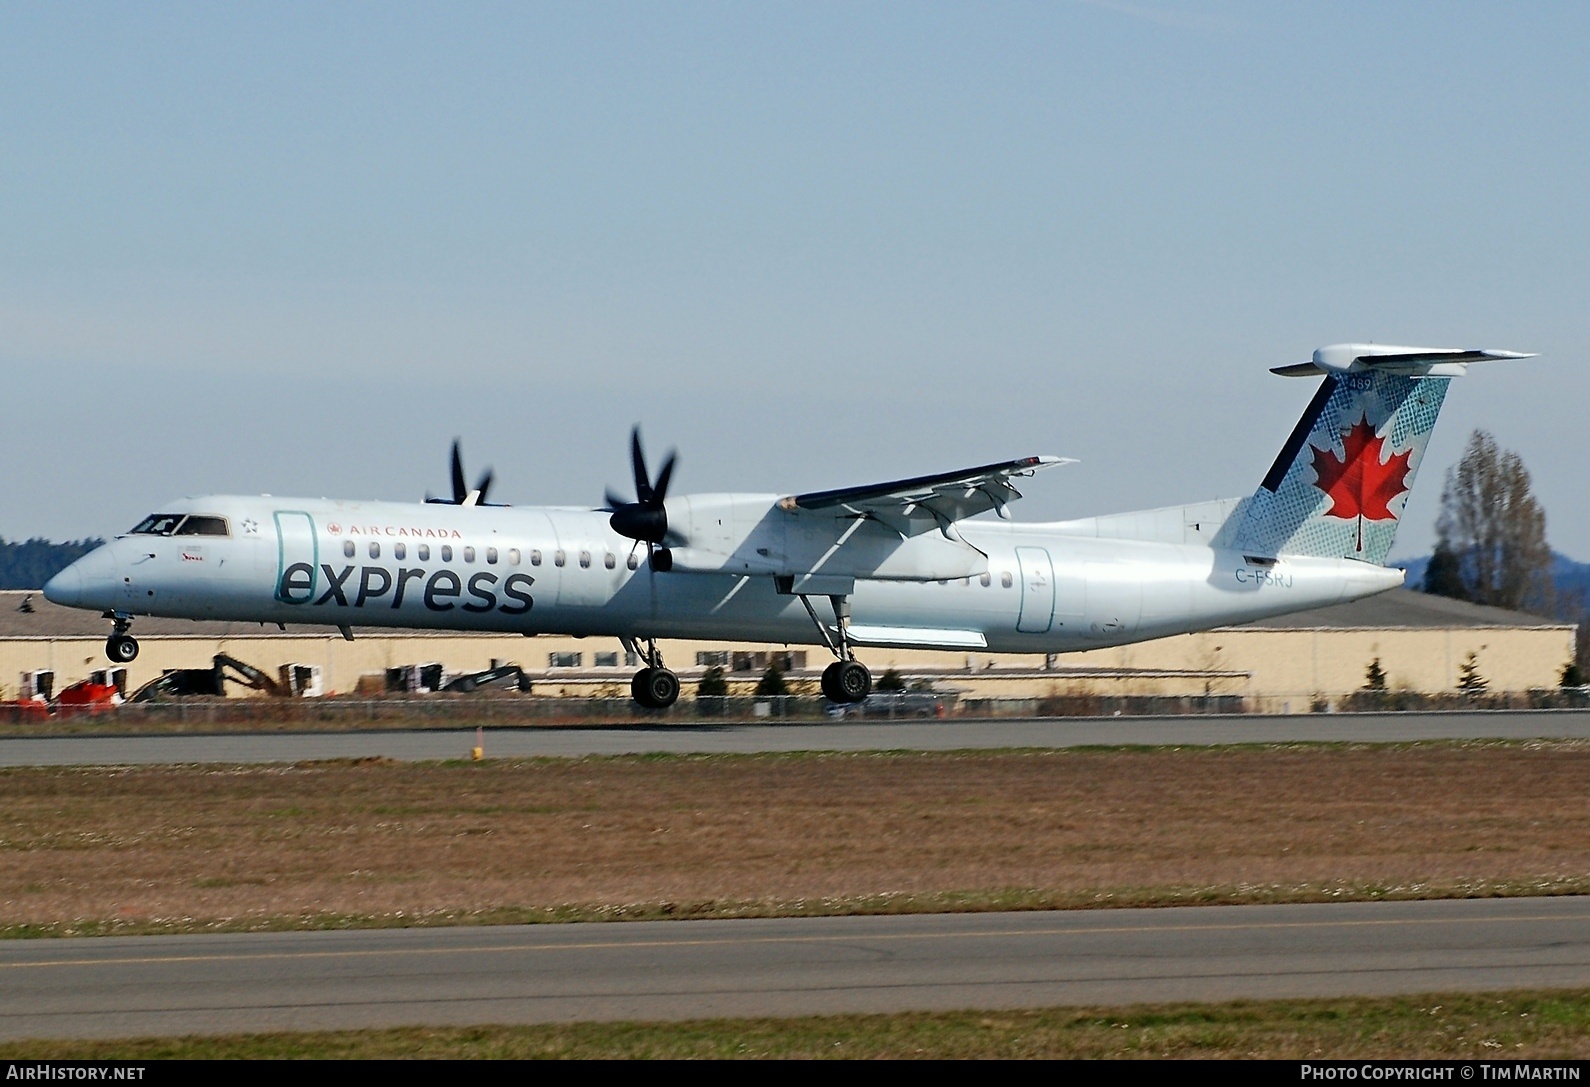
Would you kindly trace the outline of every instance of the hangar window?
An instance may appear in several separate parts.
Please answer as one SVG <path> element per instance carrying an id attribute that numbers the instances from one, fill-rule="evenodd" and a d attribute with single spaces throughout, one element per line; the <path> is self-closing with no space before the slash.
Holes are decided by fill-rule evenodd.
<path id="1" fill-rule="evenodd" d="M 609 552 L 604 555 L 604 565 L 606 569 L 611 570 L 616 569 L 616 556 Z"/>
<path id="2" fill-rule="evenodd" d="M 463 549 L 463 559 L 465 563 L 474 563 L 476 560 L 476 549 L 472 546 L 465 546 Z"/>
<path id="3" fill-rule="evenodd" d="M 517 566 L 520 565 L 521 557 L 519 549 L 515 548 L 508 549 L 507 557 L 509 565 Z"/>
<path id="4" fill-rule="evenodd" d="M 594 663 L 595 667 L 602 668 L 604 667 L 615 668 L 619 666 L 619 657 L 617 652 L 599 652 L 594 654 Z"/>
<path id="5" fill-rule="evenodd" d="M 368 554 L 371 559 L 379 559 L 381 551 L 380 543 L 375 541 L 371 541 L 368 547 Z"/>
<path id="6" fill-rule="evenodd" d="M 489 564 L 497 564 L 499 556 L 498 548 L 491 547 L 486 549 L 486 562 Z"/>
<path id="7" fill-rule="evenodd" d="M 345 558 L 354 558 L 356 554 L 356 545 L 352 540 L 344 541 L 343 550 Z"/>
<path id="8" fill-rule="evenodd" d="M 394 545 L 393 554 L 395 559 L 401 561 L 406 559 L 406 544 L 399 542 Z"/>
<path id="9" fill-rule="evenodd" d="M 419 561 L 429 561 L 430 557 L 430 549 L 428 544 L 420 544 L 417 548 L 417 557 Z"/>
<path id="10" fill-rule="evenodd" d="M 166 536 L 172 535 L 183 518 L 181 514 L 155 514 L 147 517 L 131 530 L 131 534 Z"/>
<path id="11" fill-rule="evenodd" d="M 226 519 L 218 516 L 202 515 L 188 515 L 173 534 L 180 536 L 229 536 Z"/>
<path id="12" fill-rule="evenodd" d="M 451 562 L 453 559 L 453 550 L 451 545 L 442 545 L 440 549 L 440 559 L 444 562 Z"/>
<path id="13" fill-rule="evenodd" d="M 581 568 L 590 568 L 592 560 L 591 553 L 587 550 L 582 550 L 579 554 L 579 564 Z"/>
<path id="14" fill-rule="evenodd" d="M 579 668 L 583 666 L 583 654 L 576 652 L 553 652 L 548 655 L 548 668 Z"/>

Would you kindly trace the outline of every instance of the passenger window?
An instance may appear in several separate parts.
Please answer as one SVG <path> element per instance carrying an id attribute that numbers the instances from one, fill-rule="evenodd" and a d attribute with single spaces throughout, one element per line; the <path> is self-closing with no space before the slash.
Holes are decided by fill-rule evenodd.
<path id="1" fill-rule="evenodd" d="M 370 559 L 380 559 L 381 548 L 379 542 L 371 541 L 368 547 L 368 551 Z"/>
<path id="2" fill-rule="evenodd" d="M 495 547 L 487 548 L 486 555 L 486 562 L 489 564 L 496 564 L 499 558 L 498 551 Z"/>
<path id="3" fill-rule="evenodd" d="M 564 567 L 566 560 L 565 552 L 561 549 L 554 551 L 554 565 L 557 567 Z"/>
<path id="4" fill-rule="evenodd" d="M 476 552 L 474 546 L 467 546 L 463 548 L 463 559 L 465 563 L 474 563 L 476 558 Z"/>
<path id="5" fill-rule="evenodd" d="M 579 564 L 581 568 L 590 568 L 592 560 L 590 551 L 582 550 L 579 554 Z"/>
<path id="6" fill-rule="evenodd" d="M 636 552 L 633 548 L 626 559 L 626 568 L 632 571 L 638 569 L 639 560 Z"/>
<path id="7" fill-rule="evenodd" d="M 430 547 L 426 544 L 420 544 L 417 549 L 417 556 L 420 561 L 429 561 L 430 557 Z"/>
<path id="8" fill-rule="evenodd" d="M 224 537 L 229 535 L 226 520 L 218 516 L 198 515 L 191 515 L 185 518 L 174 534 L 180 536 L 217 536 Z"/>
<path id="9" fill-rule="evenodd" d="M 356 553 L 356 546 L 353 541 L 349 540 L 344 542 L 343 551 L 345 557 L 350 559 L 355 557 Z"/>
<path id="10" fill-rule="evenodd" d="M 604 555 L 604 565 L 606 569 L 611 570 L 616 569 L 616 556 L 609 552 Z"/>
<path id="11" fill-rule="evenodd" d="M 508 551 L 508 561 L 509 565 L 517 566 L 520 565 L 521 558 L 519 549 L 511 547 Z"/>
<path id="12" fill-rule="evenodd" d="M 451 562 L 453 558 L 453 548 L 449 545 L 443 545 L 440 549 L 440 557 L 442 562 Z"/>
<path id="13" fill-rule="evenodd" d="M 980 584 L 984 587 L 989 587 L 991 584 L 991 575 L 985 571 L 980 578 Z"/>
<path id="14" fill-rule="evenodd" d="M 401 561 L 406 559 L 406 545 L 401 542 L 395 544 L 393 553 L 396 560 Z"/>
<path id="15" fill-rule="evenodd" d="M 538 549 L 532 549 L 530 553 L 530 562 L 532 566 L 540 566 L 542 562 L 542 552 Z"/>
<path id="16" fill-rule="evenodd" d="M 1001 585 L 1005 588 L 1011 588 L 1013 584 L 1012 574 L 1008 571 L 1001 573 Z"/>

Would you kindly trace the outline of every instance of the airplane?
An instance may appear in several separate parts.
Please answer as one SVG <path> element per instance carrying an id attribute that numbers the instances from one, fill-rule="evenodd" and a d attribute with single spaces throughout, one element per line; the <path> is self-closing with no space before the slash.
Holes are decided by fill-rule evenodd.
<path id="1" fill-rule="evenodd" d="M 1016 523 L 1009 516 L 1018 481 L 1068 461 L 1056 456 L 1035 456 L 902 480 L 800 494 L 727 493 L 668 496 L 676 459 L 671 453 L 651 478 L 637 427 L 630 437 L 635 499 L 608 492 L 602 508 L 518 507 L 487 504 L 491 472 L 469 488 L 455 441 L 451 496 L 414 503 L 212 495 L 173 502 L 56 575 L 43 590 L 52 603 L 102 612 L 112 624 L 105 655 L 120 664 L 138 656 L 130 625 L 139 616 L 334 626 L 350 641 L 357 626 L 616 637 L 643 661 L 630 690 L 642 707 L 664 708 L 678 700 L 681 685 L 658 651 L 658 638 L 701 638 L 823 646 L 836 658 L 822 674 L 822 692 L 835 703 L 859 703 L 871 693 L 872 675 L 856 654 L 870 646 L 1055 654 L 1122 645 L 1358 599 L 1402 585 L 1403 572 L 1383 566 L 1450 381 L 1479 361 L 1534 357 L 1513 352 L 1338 343 L 1272 373 L 1324 379 L 1256 490 L 1247 497 L 1050 523 Z"/>

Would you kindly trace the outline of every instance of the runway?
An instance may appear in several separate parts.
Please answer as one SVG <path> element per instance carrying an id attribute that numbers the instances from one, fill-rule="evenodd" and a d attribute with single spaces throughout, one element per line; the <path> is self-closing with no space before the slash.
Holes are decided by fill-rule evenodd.
<path id="1" fill-rule="evenodd" d="M 683 1018 L 1358 995 L 1590 985 L 1590 897 L 685 922 L 661 922 L 19 941 L 0 943 L 0 1039 L 100 1037 L 584 1020 Z"/>
<path id="2" fill-rule="evenodd" d="M 489 728 L 485 732 L 487 757 L 554 757 L 662 753 L 742 753 L 811 750 L 843 751 L 1050 748 L 1096 745 L 1204 745 L 1301 742 L 1400 742 L 1442 739 L 1590 739 L 1590 710 L 1429 713 L 1006 719 L 927 721 L 842 721 L 821 723 Z M 12 737 L 0 738 L 0 766 L 293 762 L 337 758 L 384 757 L 402 760 L 435 760 L 468 757 L 476 737 L 473 728 L 364 731 Z"/>

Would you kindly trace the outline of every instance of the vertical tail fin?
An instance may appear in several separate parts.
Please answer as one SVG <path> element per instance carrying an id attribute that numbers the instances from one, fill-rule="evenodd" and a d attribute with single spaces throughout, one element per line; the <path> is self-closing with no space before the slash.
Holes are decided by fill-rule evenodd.
<path id="1" fill-rule="evenodd" d="M 1377 564 L 1385 562 L 1452 376 L 1460 376 L 1470 362 L 1486 359 L 1528 357 L 1517 353 L 1361 345 L 1339 345 L 1317 351 L 1312 362 L 1275 370 L 1285 376 L 1326 375 L 1321 386 L 1247 506 L 1232 545 L 1245 552 L 1271 556 L 1287 554 L 1356 559 Z"/>

